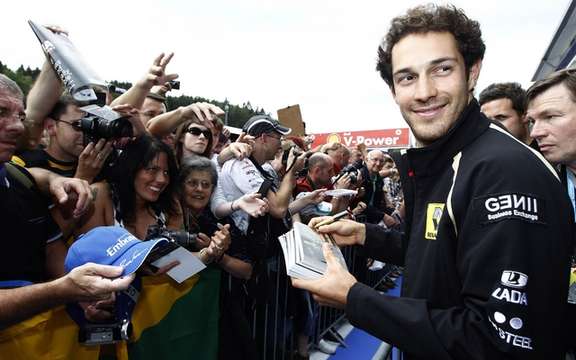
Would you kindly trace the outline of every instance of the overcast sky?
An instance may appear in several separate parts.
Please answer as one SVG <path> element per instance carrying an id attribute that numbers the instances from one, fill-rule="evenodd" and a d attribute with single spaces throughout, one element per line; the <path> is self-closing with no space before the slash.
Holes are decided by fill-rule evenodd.
<path id="1" fill-rule="evenodd" d="M 180 73 L 181 91 L 173 93 L 207 97 L 239 104 L 247 101 L 275 115 L 277 109 L 299 103 L 310 133 L 404 127 L 404 123 L 386 86 L 375 71 L 376 50 L 393 17 L 422 2 L 410 1 L 363 1 L 307 0 L 275 1 L 271 0 L 189 1 L 162 0 L 148 1 L 37 1 L 17 0 L 4 4 L 1 22 L 0 61 L 13 68 L 20 65 L 40 67 L 43 60 L 42 49 L 25 20 L 30 19 L 41 24 L 57 24 L 69 31 L 71 40 L 104 80 L 134 81 L 145 73 L 155 56 L 161 52 L 176 52 L 168 71 Z M 569 4 L 568 0 L 537 1 L 533 0 L 469 0 L 452 2 L 480 23 L 487 48 L 478 88 L 482 89 L 493 82 L 516 81 L 528 85 Z"/>

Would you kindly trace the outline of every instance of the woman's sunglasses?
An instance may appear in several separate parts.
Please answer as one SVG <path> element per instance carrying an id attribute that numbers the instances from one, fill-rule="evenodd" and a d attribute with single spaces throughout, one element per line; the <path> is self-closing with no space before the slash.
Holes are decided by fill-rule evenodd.
<path id="1" fill-rule="evenodd" d="M 212 135 L 211 131 L 208 129 L 203 130 L 199 128 L 195 127 L 192 127 L 187 129 L 187 132 L 195 136 L 200 136 L 200 134 L 202 134 L 207 138 L 211 137 Z"/>

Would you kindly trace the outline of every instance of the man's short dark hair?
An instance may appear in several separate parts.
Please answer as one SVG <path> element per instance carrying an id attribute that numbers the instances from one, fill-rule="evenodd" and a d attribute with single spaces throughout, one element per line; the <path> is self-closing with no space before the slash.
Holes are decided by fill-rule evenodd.
<path id="1" fill-rule="evenodd" d="M 383 79 L 394 92 L 392 73 L 392 47 L 409 34 L 424 34 L 430 32 L 450 32 L 456 40 L 459 52 L 463 57 L 467 72 L 478 61 L 484 58 L 485 45 L 481 37 L 481 32 L 479 23 L 468 18 L 462 10 L 452 6 L 443 6 L 432 4 L 426 4 L 409 9 L 405 15 L 396 17 L 392 20 L 390 28 L 383 42 L 378 49 L 377 69 Z"/>
<path id="2" fill-rule="evenodd" d="M 62 115 L 66 113 L 69 105 L 77 105 L 77 103 L 72 96 L 71 96 L 67 94 L 63 94 L 59 99 L 52 109 L 52 110 L 48 116 L 49 118 L 58 120 L 59 119 L 60 119 Z"/>
<path id="3" fill-rule="evenodd" d="M 525 114 L 526 110 L 526 92 L 519 83 L 513 82 L 506 83 L 495 83 L 490 85 L 481 92 L 479 98 L 480 106 L 491 101 L 502 99 L 509 99 L 512 103 L 513 109 L 521 116 Z"/>
<path id="4" fill-rule="evenodd" d="M 570 94 L 572 102 L 576 102 L 576 69 L 564 69 L 550 74 L 547 78 L 540 80 L 536 82 L 528 89 L 526 93 L 527 103 L 529 103 L 533 100 L 538 96 L 553 86 L 563 84 L 568 90 Z"/>

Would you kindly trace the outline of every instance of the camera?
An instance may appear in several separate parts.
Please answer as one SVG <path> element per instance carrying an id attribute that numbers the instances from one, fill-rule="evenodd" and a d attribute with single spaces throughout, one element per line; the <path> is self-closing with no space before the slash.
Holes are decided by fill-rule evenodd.
<path id="1" fill-rule="evenodd" d="M 125 341 L 129 340 L 132 330 L 132 324 L 126 319 L 114 323 L 98 324 L 97 323 L 85 324 L 79 328 L 78 336 L 78 340 L 81 344 L 94 346 L 112 344 L 121 341 Z"/>
<path id="2" fill-rule="evenodd" d="M 172 90 L 180 90 L 180 81 L 176 80 L 172 80 L 170 81 L 169 82 L 170 86 Z"/>
<path id="3" fill-rule="evenodd" d="M 358 172 L 362 167 L 362 163 L 356 163 L 355 161 L 355 163 L 347 165 L 341 170 L 339 174 L 333 182 L 335 183 L 337 181 L 343 176 L 347 174 L 349 174 L 349 176 L 351 184 L 356 185 L 358 181 Z"/>
<path id="4" fill-rule="evenodd" d="M 79 108 L 87 114 L 80 120 L 80 128 L 85 136 L 85 142 L 96 142 L 100 139 L 107 139 L 105 140 L 118 139 L 124 137 L 132 137 L 133 134 L 132 125 L 126 117 L 122 117 L 120 114 L 108 107 L 102 107 L 95 105 L 90 105 Z"/>
<path id="5" fill-rule="evenodd" d="M 184 230 L 169 230 L 164 227 L 157 224 L 153 224 L 155 225 L 150 225 L 147 231 L 146 240 L 161 238 L 165 238 L 189 250 L 193 251 L 197 251 L 197 240 L 196 242 L 197 234 L 191 234 Z"/>

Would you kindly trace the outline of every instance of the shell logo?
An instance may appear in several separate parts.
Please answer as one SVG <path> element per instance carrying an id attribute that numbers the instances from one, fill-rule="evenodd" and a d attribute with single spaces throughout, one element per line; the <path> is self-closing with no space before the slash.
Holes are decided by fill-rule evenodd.
<path id="1" fill-rule="evenodd" d="M 326 139 L 326 143 L 341 143 L 341 141 L 340 137 L 337 133 L 333 133 L 329 135 L 328 135 Z"/>

